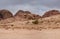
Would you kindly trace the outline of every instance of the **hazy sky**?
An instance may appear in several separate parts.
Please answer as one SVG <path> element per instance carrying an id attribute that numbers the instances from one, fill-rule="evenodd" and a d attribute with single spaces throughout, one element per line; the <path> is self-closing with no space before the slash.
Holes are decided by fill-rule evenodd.
<path id="1" fill-rule="evenodd" d="M 0 0 L 0 9 L 6 9 L 10 10 L 10 11 L 15 13 L 16 11 L 21 10 L 27 10 L 32 12 L 33 13 L 39 14 L 43 14 L 43 12 L 44 12 L 51 9 L 60 9 L 60 0 Z"/>

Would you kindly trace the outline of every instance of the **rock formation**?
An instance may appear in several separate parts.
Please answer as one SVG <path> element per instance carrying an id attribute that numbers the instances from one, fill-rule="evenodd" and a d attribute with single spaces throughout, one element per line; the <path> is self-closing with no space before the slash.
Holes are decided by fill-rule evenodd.
<path id="1" fill-rule="evenodd" d="M 60 12 L 57 10 L 49 10 L 51 11 L 47 11 L 43 16 L 43 17 L 47 17 L 60 14 Z"/>
<path id="2" fill-rule="evenodd" d="M 8 18 L 13 17 L 12 13 L 10 11 L 6 10 L 0 10 L 0 19 L 4 19 Z"/>
<path id="3" fill-rule="evenodd" d="M 32 19 L 36 19 L 41 18 L 41 16 L 30 13 L 32 12 L 20 10 L 15 14 L 15 18 L 18 18 L 23 19 L 21 18 L 31 20 Z"/>
<path id="4" fill-rule="evenodd" d="M 24 11 L 24 13 L 29 14 L 30 14 L 32 13 L 28 11 Z"/>

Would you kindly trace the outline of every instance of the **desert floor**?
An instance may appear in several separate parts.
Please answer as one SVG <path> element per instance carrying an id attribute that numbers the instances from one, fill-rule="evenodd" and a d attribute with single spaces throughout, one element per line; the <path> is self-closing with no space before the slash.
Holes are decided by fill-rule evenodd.
<path id="1" fill-rule="evenodd" d="M 40 30 L 42 31 L 37 30 L 33 30 L 21 29 L 17 29 L 13 30 L 9 29 L 11 30 L 0 29 L 0 39 L 60 39 L 60 29 L 55 29 L 51 30 L 53 29 L 47 30 L 49 29 L 45 30 Z"/>

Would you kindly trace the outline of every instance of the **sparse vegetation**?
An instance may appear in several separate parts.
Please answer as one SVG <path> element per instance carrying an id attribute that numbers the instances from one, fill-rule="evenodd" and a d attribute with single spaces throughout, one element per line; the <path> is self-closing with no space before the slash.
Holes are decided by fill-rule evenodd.
<path id="1" fill-rule="evenodd" d="M 38 20 L 36 20 L 31 23 L 35 24 L 38 24 L 39 23 Z"/>
<path id="2" fill-rule="evenodd" d="M 13 27 L 15 25 L 10 25 Z"/>
<path id="3" fill-rule="evenodd" d="M 57 29 L 60 28 L 60 16 L 59 15 L 56 15 L 56 16 L 52 16 L 54 14 L 53 12 L 57 12 L 53 10 L 53 12 L 50 11 L 50 12 L 44 15 L 44 17 L 40 17 L 39 15 L 36 15 L 28 12 L 26 13 L 26 11 L 20 11 L 13 17 L 12 18 L 4 19 L 0 21 L 0 26 L 1 28 L 10 29 L 11 28 L 11 29 L 29 29 L 30 31 L 31 29 L 35 29 L 35 30 L 50 29 L 53 28 L 53 29 Z M 4 16 L 2 17 L 2 15 L 4 15 L 4 13 L 3 14 L 2 13 L 0 14 L 1 15 L 0 18 L 3 18 L 3 17 L 6 18 Z M 55 14 L 58 14 L 58 12 L 56 13 Z M 52 14 L 50 15 L 50 13 Z M 51 18 L 50 16 L 52 16 Z M 60 14 L 60 11 L 59 14 Z M 22 14 L 22 13 L 24 13 Z M 19 21 L 17 22 L 17 21 Z M 21 13 L 20 13 L 21 12 Z M 10 17 L 10 16 L 9 16 Z M 46 18 L 45 18 L 46 17 Z"/>

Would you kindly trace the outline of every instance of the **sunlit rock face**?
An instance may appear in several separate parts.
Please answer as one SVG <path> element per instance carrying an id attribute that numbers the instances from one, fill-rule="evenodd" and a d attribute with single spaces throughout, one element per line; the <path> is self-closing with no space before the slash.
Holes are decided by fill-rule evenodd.
<path id="1" fill-rule="evenodd" d="M 60 14 L 60 12 L 57 10 L 49 10 L 51 11 L 47 11 L 43 16 L 43 17 L 47 17 Z"/>
<path id="2" fill-rule="evenodd" d="M 0 19 L 6 19 L 12 17 L 13 17 L 13 15 L 10 11 L 6 10 L 0 10 Z"/>

